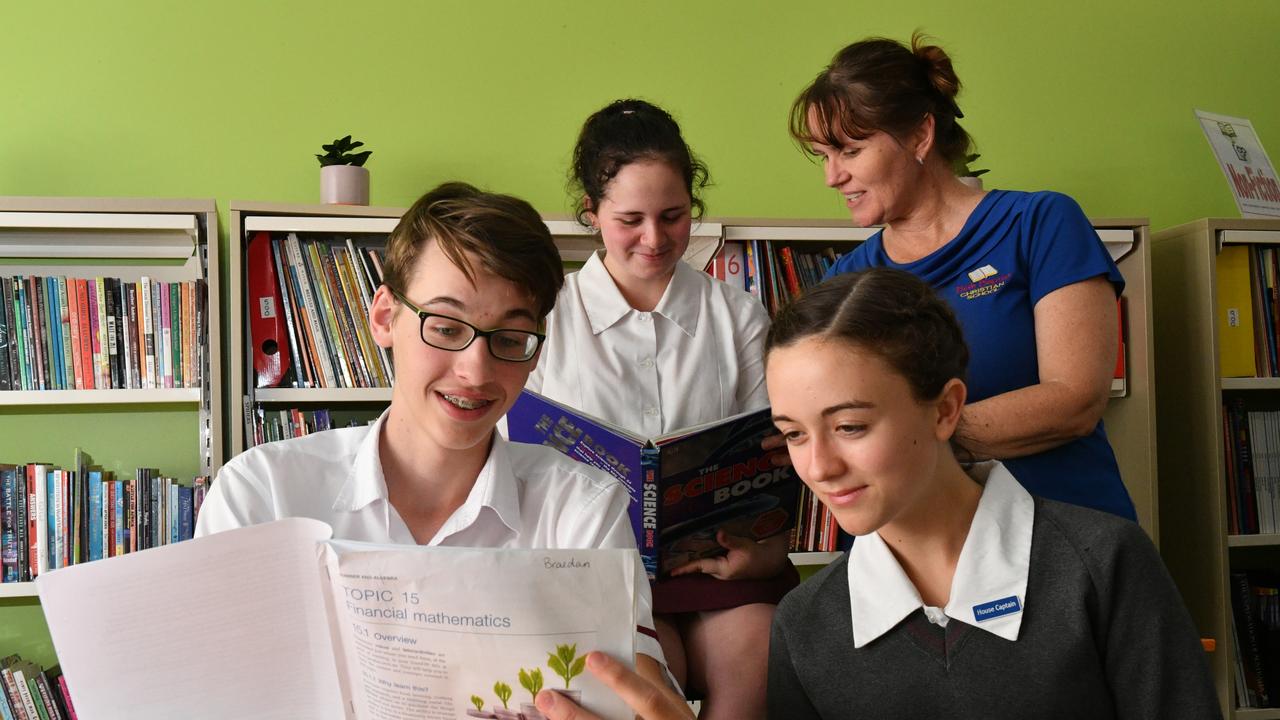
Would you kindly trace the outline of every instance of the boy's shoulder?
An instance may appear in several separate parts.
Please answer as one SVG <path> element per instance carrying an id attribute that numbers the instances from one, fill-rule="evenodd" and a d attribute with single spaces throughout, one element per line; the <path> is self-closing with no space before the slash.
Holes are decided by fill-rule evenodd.
<path id="1" fill-rule="evenodd" d="M 260 478 L 265 470 L 270 477 L 276 471 L 287 469 L 291 471 L 288 475 L 309 474 L 314 471 L 322 472 L 329 467 L 341 467 L 344 473 L 350 468 L 353 458 L 370 431 L 371 426 L 360 426 L 319 431 L 300 437 L 264 443 L 250 448 L 227 462 L 223 467 L 237 474 Z"/>

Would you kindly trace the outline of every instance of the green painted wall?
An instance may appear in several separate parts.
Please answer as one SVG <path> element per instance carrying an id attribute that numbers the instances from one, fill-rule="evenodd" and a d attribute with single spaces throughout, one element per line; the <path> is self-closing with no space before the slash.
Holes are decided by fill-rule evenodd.
<path id="1" fill-rule="evenodd" d="M 872 34 L 903 38 L 922 27 L 950 49 L 966 89 L 960 99 L 992 187 L 1057 189 L 1074 195 L 1093 216 L 1148 216 L 1156 229 L 1206 215 L 1236 215 L 1236 207 L 1191 111 L 1195 107 L 1249 118 L 1280 161 L 1280 5 L 1272 0 L 1247 0 L 1220 7 L 1180 0 L 1041 2 L 756 2 L 745 0 L 594 2 L 362 2 L 122 2 L 6 3 L 0 23 L 0 195 L 66 195 L 214 197 L 224 209 L 230 199 L 313 202 L 318 198 L 316 153 L 321 143 L 351 132 L 370 145 L 374 204 L 405 205 L 438 181 L 457 178 L 525 197 L 546 213 L 568 208 L 563 175 L 577 128 L 588 113 L 617 96 L 643 96 L 667 106 L 682 122 L 691 143 L 710 165 L 716 185 L 706 194 L 711 214 L 841 218 L 840 202 L 785 136 L 785 113 L 795 94 L 844 43 Z M 0 412 L 0 461 L 44 459 L 67 463 L 79 443 L 110 468 L 152 464 L 182 475 L 194 472 L 190 414 L 132 409 L 103 415 Z M 0 654 L 16 651 L 49 660 L 47 637 L 32 603 L 0 604 Z"/>

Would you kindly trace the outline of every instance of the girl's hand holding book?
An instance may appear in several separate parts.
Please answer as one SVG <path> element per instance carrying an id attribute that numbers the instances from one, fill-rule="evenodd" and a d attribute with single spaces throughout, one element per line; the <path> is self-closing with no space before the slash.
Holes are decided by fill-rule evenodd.
<path id="1" fill-rule="evenodd" d="M 592 652 L 587 656 L 586 667 L 591 673 L 613 691 L 636 712 L 639 720 L 691 720 L 695 717 L 687 705 L 648 680 L 601 652 Z M 598 716 L 582 708 L 565 696 L 553 690 L 543 690 L 536 696 L 536 706 L 551 720 L 601 720 Z"/>
<path id="2" fill-rule="evenodd" d="M 788 561 L 788 533 L 780 533 L 760 541 L 756 541 L 730 534 L 720 529 L 715 539 L 728 551 L 723 555 L 700 559 L 672 570 L 670 575 L 675 576 L 704 573 L 721 580 L 767 579 L 775 577 L 784 570 Z"/>

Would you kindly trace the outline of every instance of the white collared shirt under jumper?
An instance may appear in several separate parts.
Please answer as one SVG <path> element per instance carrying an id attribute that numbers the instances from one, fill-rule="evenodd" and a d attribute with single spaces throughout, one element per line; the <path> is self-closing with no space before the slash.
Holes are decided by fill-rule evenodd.
<path id="1" fill-rule="evenodd" d="M 547 336 L 537 368 L 525 386 L 533 391 L 642 435 L 650 437 L 767 406 L 768 402 L 764 381 L 763 348 L 771 320 L 757 299 L 680 262 L 661 300 L 651 313 L 632 309 L 613 281 L 598 250 L 578 272 L 568 275 L 547 322 Z"/>
<path id="2" fill-rule="evenodd" d="M 418 544 L 408 527 L 390 502 L 379 454 L 379 437 L 388 414 L 384 412 L 372 426 L 339 429 L 257 446 L 230 460 L 220 471 L 205 500 L 196 525 L 196 537 L 288 517 L 310 517 L 332 526 L 335 538 L 393 544 Z M 574 461 L 550 448 L 509 442 L 495 433 L 489 455 L 464 503 L 448 519 L 426 545 L 505 548 L 636 548 L 628 512 L 630 497 L 624 485 L 605 473 Z M 653 626 L 651 591 L 637 562 L 637 651 L 665 663 Z"/>
<path id="3" fill-rule="evenodd" d="M 878 532 L 859 538 L 845 558 L 824 569 L 784 599 L 776 614 L 770 648 L 768 717 L 772 720 L 942 718 L 994 720 L 1119 719 L 1167 720 L 1221 718 L 1217 698 L 1197 634 L 1179 594 L 1151 542 L 1136 524 L 1099 511 L 1032 497 L 1000 462 L 975 465 L 969 473 L 985 487 L 957 563 L 947 606 L 929 609 Z"/>

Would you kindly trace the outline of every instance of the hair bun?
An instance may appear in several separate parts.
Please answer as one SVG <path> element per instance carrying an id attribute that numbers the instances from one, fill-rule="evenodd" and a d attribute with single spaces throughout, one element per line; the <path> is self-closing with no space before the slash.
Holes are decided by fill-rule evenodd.
<path id="1" fill-rule="evenodd" d="M 959 94 L 961 83 L 954 70 L 951 59 L 944 49 L 939 46 L 929 43 L 929 37 L 917 31 L 912 37 L 911 44 L 912 52 L 925 66 L 929 82 L 943 97 L 954 104 L 954 98 Z"/>

